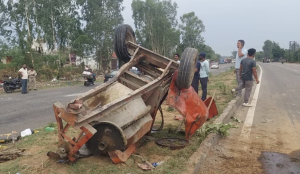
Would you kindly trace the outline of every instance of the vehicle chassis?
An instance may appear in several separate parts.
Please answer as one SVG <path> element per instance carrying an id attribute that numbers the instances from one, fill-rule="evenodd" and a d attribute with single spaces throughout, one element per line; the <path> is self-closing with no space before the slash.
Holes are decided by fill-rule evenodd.
<path id="1" fill-rule="evenodd" d="M 166 97 L 169 89 L 173 74 L 179 67 L 178 63 L 168 58 L 151 51 L 132 42 L 127 42 L 127 48 L 134 52 L 130 61 L 122 66 L 116 75 L 109 81 L 100 85 L 78 97 L 65 106 L 58 102 L 53 105 L 55 115 L 58 126 L 59 147 L 63 151 L 59 153 L 61 158 L 66 157 L 71 161 L 75 161 L 77 157 L 79 149 L 98 131 L 92 126 L 103 123 L 109 125 L 121 132 L 125 147 L 122 151 L 118 149 L 111 148 L 107 152 L 114 163 L 125 162 L 135 150 L 135 143 L 147 133 L 151 131 L 155 118 L 158 109 Z M 100 119 L 111 113 L 138 99 L 140 104 L 141 98 L 144 103 L 143 109 L 138 112 L 135 111 L 131 120 L 126 119 L 118 125 L 110 121 Z M 110 102 L 101 101 L 101 98 L 93 97 L 105 91 L 111 86 L 116 84 L 123 85 L 132 90 L 132 91 Z M 78 136 L 73 139 L 66 134 L 70 126 L 81 130 Z M 145 74 L 144 78 L 127 71 L 134 66 Z M 111 139 L 97 146 L 103 149 L 112 144 L 116 147 L 116 142 L 111 143 Z M 138 128 L 132 133 L 124 133 L 124 129 L 133 125 Z M 151 119 L 146 119 L 141 125 L 141 120 L 151 115 Z M 64 120 L 67 124 L 62 124 Z M 129 107 L 131 110 L 136 108 Z"/>

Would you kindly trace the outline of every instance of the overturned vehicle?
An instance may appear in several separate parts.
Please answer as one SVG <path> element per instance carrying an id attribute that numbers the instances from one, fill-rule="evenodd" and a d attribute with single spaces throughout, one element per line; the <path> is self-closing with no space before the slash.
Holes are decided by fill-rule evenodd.
<path id="1" fill-rule="evenodd" d="M 137 141 L 141 139 L 145 134 L 150 133 L 158 110 L 165 99 L 169 105 L 176 107 L 177 111 L 185 117 L 185 136 L 187 140 L 210 118 L 218 114 L 216 106 L 212 98 L 209 98 L 203 102 L 191 86 L 195 70 L 198 51 L 193 48 L 186 48 L 183 53 L 180 64 L 175 61 L 156 53 L 141 46 L 136 43 L 135 35 L 132 29 L 129 25 L 122 25 L 116 28 L 114 42 L 115 52 L 119 60 L 125 62 L 114 77 L 110 80 L 81 95 L 66 105 L 56 102 L 53 106 L 58 128 L 59 147 L 57 152 L 48 152 L 49 157 L 57 156 L 61 158 L 67 158 L 71 161 L 75 161 L 78 156 L 79 149 L 85 144 L 91 151 L 95 155 L 104 154 L 108 154 L 114 163 L 118 163 L 125 162 L 135 150 Z M 66 134 L 70 126 L 81 131 L 74 139 Z M 139 76 L 129 70 L 133 67 L 137 68 L 142 72 Z"/>

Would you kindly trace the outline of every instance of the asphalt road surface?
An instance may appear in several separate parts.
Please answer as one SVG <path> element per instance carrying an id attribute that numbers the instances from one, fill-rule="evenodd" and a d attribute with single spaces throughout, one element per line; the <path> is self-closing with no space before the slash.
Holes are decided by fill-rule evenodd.
<path id="1" fill-rule="evenodd" d="M 212 149 L 203 167 L 206 169 L 199 173 L 268 173 L 273 174 L 278 173 L 300 173 L 300 82 L 300 64 L 262 63 L 258 63 L 262 68 L 262 77 L 260 85 L 256 85 L 258 88 L 252 90 L 252 108 L 240 107 L 234 116 L 244 122 L 238 124 L 239 128 L 230 130 L 230 136 L 220 140 L 217 146 Z"/>
<path id="2" fill-rule="evenodd" d="M 80 94 L 85 92 L 93 88 L 94 86 L 85 87 L 83 84 L 79 86 L 62 87 L 45 89 L 35 91 L 31 91 L 27 94 L 21 94 L 20 92 L 16 92 L 9 94 L 4 94 L 0 95 L 0 134 L 8 133 L 14 130 L 18 132 L 28 128 L 34 129 L 46 126 L 49 123 L 55 122 L 55 118 L 53 110 L 53 104 L 58 101 L 64 104 L 66 104 Z"/>
<path id="3" fill-rule="evenodd" d="M 216 75 L 226 71 L 227 70 L 228 70 L 232 67 L 234 67 L 234 63 L 229 63 L 227 64 L 219 64 L 219 69 L 210 69 L 211 73 L 214 75 Z"/>

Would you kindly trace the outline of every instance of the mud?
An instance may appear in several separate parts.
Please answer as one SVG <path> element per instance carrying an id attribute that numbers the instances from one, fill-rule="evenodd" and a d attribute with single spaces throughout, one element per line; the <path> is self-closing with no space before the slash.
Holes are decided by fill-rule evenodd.
<path id="1" fill-rule="evenodd" d="M 293 157 L 293 156 L 281 153 L 273 152 L 262 152 L 261 156 L 259 157 L 259 161 L 260 161 L 266 174 L 300 174 L 300 158 Z"/>

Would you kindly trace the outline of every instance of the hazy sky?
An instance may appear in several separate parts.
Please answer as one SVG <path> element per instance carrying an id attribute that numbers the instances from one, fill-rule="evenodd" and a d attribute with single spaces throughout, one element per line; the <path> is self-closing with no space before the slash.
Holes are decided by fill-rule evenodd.
<path id="1" fill-rule="evenodd" d="M 178 20 L 184 14 L 194 11 L 198 17 L 202 20 L 207 30 L 202 34 L 206 44 L 212 47 L 215 51 L 223 56 L 230 56 L 232 51 L 236 50 L 236 44 L 237 40 L 241 39 L 245 40 L 245 48 L 254 48 L 260 51 L 262 50 L 263 42 L 268 39 L 272 41 L 278 42 L 281 47 L 288 48 L 289 41 L 295 41 L 300 42 L 300 0 L 172 0 L 178 4 L 177 15 Z M 131 6 L 132 0 L 124 0 L 123 4 L 125 8 L 123 12 L 124 22 L 134 27 L 134 22 L 132 18 L 132 13 Z"/>

